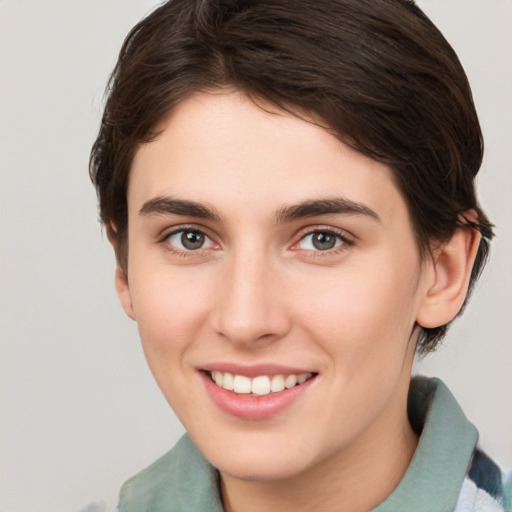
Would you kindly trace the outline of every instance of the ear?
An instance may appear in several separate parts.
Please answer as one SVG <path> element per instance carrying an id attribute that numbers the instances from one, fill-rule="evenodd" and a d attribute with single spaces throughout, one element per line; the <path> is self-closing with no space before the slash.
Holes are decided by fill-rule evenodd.
<path id="1" fill-rule="evenodd" d="M 136 320 L 133 308 L 127 275 L 123 270 L 117 267 L 115 273 L 115 285 L 118 296 L 122 307 L 125 312 L 132 320 Z"/>
<path id="2" fill-rule="evenodd" d="M 426 293 L 422 300 L 417 316 L 417 323 L 421 326 L 427 328 L 434 328 L 446 324 L 455 318 L 464 303 L 474 262 L 479 246 L 481 236 L 478 231 L 468 226 L 464 226 L 456 229 L 450 239 L 439 248 L 435 250 L 432 260 L 428 262 L 431 272 L 429 272 Z"/>
<path id="3" fill-rule="evenodd" d="M 115 273 L 115 287 L 122 307 L 125 312 L 131 319 L 135 320 L 135 316 L 132 303 L 128 278 L 126 273 L 120 266 L 118 258 L 118 241 L 116 227 L 111 223 L 106 226 L 106 230 L 108 239 L 112 246 L 116 255 L 116 259 L 117 265 Z"/>

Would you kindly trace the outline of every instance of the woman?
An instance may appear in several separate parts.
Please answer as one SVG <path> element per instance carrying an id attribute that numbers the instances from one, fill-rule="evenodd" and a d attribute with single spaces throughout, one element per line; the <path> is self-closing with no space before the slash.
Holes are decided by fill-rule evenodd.
<path id="1" fill-rule="evenodd" d="M 117 256 L 116 287 L 125 312 L 137 322 L 148 364 L 164 395 L 188 433 L 167 455 L 126 483 L 119 501 L 119 511 L 379 510 L 509 510 L 511 481 L 476 445 L 477 434 L 441 381 L 410 378 L 414 354 L 433 350 L 463 306 L 487 256 L 493 228 L 475 197 L 474 180 L 482 160 L 482 138 L 467 79 L 456 55 L 440 33 L 413 3 L 401 0 L 288 2 L 283 0 L 250 2 L 171 0 L 134 27 L 125 42 L 111 80 L 103 123 L 91 155 L 91 176 L 98 190 L 101 217 Z"/>

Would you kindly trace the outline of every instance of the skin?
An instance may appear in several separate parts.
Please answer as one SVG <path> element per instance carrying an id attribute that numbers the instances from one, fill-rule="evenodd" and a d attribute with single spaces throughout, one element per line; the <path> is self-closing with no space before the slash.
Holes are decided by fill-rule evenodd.
<path id="1" fill-rule="evenodd" d="M 419 324 L 425 326 L 441 325 L 454 317 L 462 303 L 479 237 L 471 230 L 460 230 L 427 261 L 420 260 L 405 202 L 393 182 L 391 170 L 347 147 L 320 127 L 267 105 L 258 105 L 236 90 L 196 94 L 179 105 L 160 125 L 161 133 L 155 141 L 141 146 L 133 161 L 128 192 L 129 222 L 128 274 L 118 269 L 115 281 L 122 305 L 129 316 L 137 321 L 147 361 L 161 390 L 200 451 L 220 471 L 223 502 L 227 511 L 276 510 L 369 510 L 390 494 L 404 474 L 418 442 L 407 420 L 406 401 Z M 306 392 L 279 414 L 258 421 L 230 416 L 216 405 L 205 390 L 202 368 L 218 361 L 243 365 L 278 364 L 314 371 L 316 376 Z M 336 198 L 358 207 L 335 213 L 299 211 L 294 205 Z M 206 233 L 204 246 L 190 251 L 180 243 L 183 230 Z M 209 218 L 189 208 L 162 208 L 161 199 L 193 202 L 212 213 Z M 312 244 L 314 233 L 330 233 L 336 242 L 332 249 L 320 250 Z"/>

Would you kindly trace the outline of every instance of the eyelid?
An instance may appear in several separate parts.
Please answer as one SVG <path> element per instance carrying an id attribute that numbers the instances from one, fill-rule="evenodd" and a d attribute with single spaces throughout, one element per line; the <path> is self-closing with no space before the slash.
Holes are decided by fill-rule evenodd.
<path id="1" fill-rule="evenodd" d="M 345 250 L 346 246 L 351 246 L 355 244 L 356 240 L 353 235 L 345 230 L 331 226 L 325 225 L 318 225 L 316 226 L 308 226 L 301 229 L 297 234 L 291 248 L 293 250 L 300 250 L 318 253 L 322 253 L 326 255 L 335 253 L 336 251 Z M 320 250 L 314 251 L 306 249 L 294 249 L 302 240 L 308 236 L 315 234 L 316 233 L 325 233 L 333 235 L 340 239 L 343 243 L 339 246 L 332 249 L 322 251 Z"/>
<path id="2" fill-rule="evenodd" d="M 185 224 L 173 225 L 172 227 L 168 227 L 160 231 L 157 236 L 157 242 L 162 242 L 166 240 L 170 236 L 179 232 L 186 231 L 191 231 L 201 233 L 208 237 L 208 238 L 213 239 L 214 237 L 209 229 L 201 225 L 191 223 L 189 224 Z"/>
<path id="3" fill-rule="evenodd" d="M 290 248 L 292 250 L 300 250 L 306 252 L 314 253 L 315 256 L 330 255 L 346 250 L 347 246 L 353 246 L 356 242 L 356 237 L 346 230 L 328 225 L 310 225 L 300 229 L 293 238 L 294 240 Z M 323 251 L 319 250 L 314 251 L 295 247 L 306 237 L 316 233 L 326 233 L 334 235 L 343 242 L 340 246 Z M 164 244 L 172 235 L 185 231 L 190 231 L 204 234 L 214 245 L 214 248 L 218 248 L 222 245 L 216 239 L 217 237 L 206 227 L 199 224 L 187 224 L 177 225 L 164 229 L 158 236 L 156 242 Z M 200 248 L 196 250 L 182 250 L 167 243 L 167 249 L 175 253 L 184 254 L 199 254 L 204 251 L 211 250 L 212 247 L 204 248 Z"/>
<path id="4" fill-rule="evenodd" d="M 216 237 L 211 234 L 210 230 L 203 226 L 191 224 L 185 224 L 183 225 L 177 225 L 162 231 L 157 237 L 156 242 L 160 244 L 165 244 L 171 236 L 181 232 L 194 232 L 202 234 L 213 243 L 213 249 L 219 247 L 220 245 L 215 239 Z M 187 250 L 176 247 L 167 242 L 166 247 L 168 250 L 177 254 L 200 254 L 204 251 L 211 250 L 212 247 L 200 248 L 196 250 Z"/>

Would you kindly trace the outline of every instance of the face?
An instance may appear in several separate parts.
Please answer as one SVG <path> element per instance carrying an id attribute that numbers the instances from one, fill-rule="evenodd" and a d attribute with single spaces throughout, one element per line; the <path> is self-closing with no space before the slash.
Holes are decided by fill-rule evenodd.
<path id="1" fill-rule="evenodd" d="M 181 103 L 161 125 L 162 132 L 155 141 L 141 146 L 134 159 L 128 191 L 129 221 L 128 280 L 118 273 L 118 290 L 127 313 L 137 321 L 147 361 L 159 386 L 199 449 L 223 473 L 237 478 L 268 480 L 295 476 L 336 457 L 356 455 L 362 446 L 381 445 L 406 417 L 405 403 L 415 344 L 414 326 L 428 283 L 426 266 L 421 264 L 405 202 L 395 186 L 389 169 L 342 144 L 321 127 L 268 106 L 262 108 L 236 91 L 196 95 Z"/>

